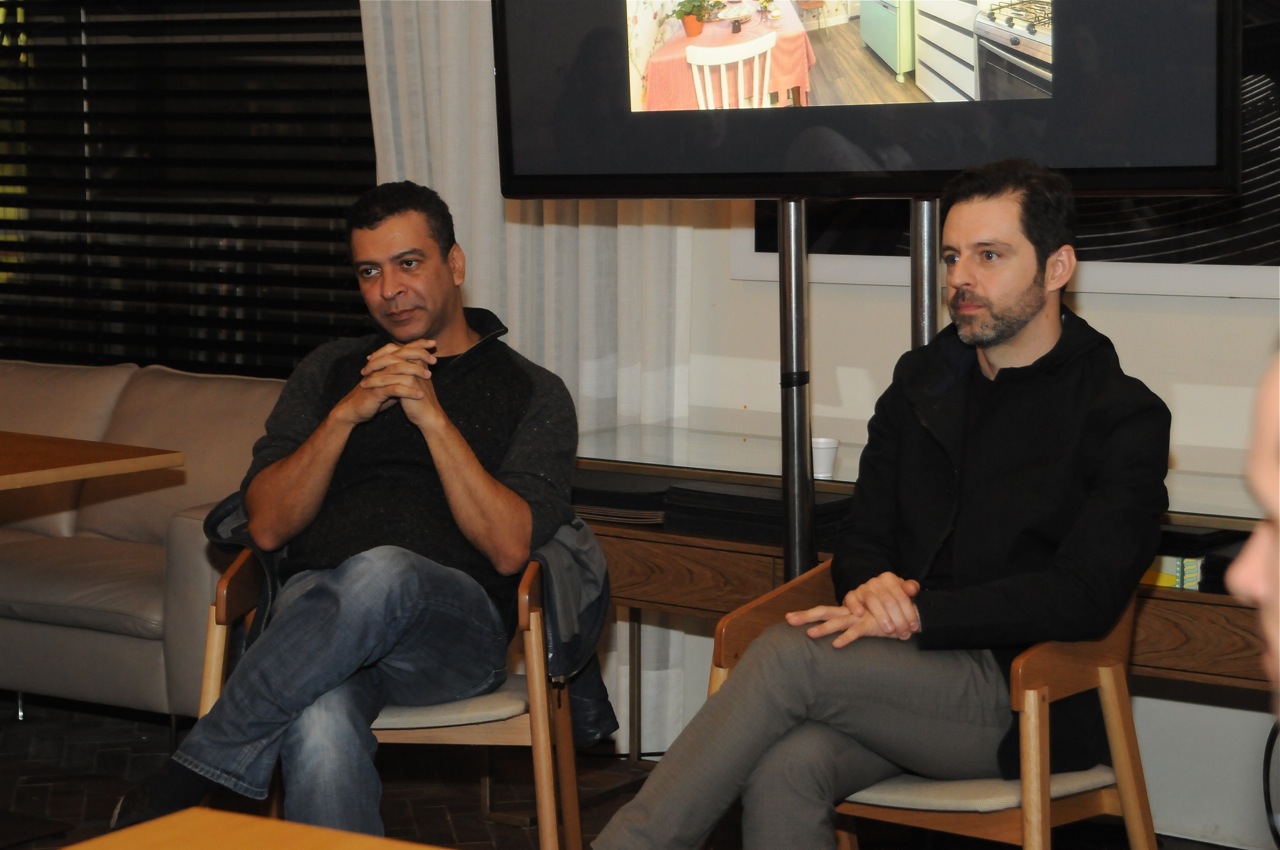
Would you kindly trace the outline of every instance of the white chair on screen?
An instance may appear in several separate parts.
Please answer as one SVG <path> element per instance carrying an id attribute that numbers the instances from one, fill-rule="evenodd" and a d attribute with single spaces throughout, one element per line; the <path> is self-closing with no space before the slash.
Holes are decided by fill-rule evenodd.
<path id="1" fill-rule="evenodd" d="M 744 108 L 750 100 L 750 107 L 767 107 L 771 105 L 768 85 L 770 77 L 772 52 L 777 40 L 777 32 L 770 32 L 758 38 L 720 46 L 707 46 L 691 45 L 686 48 L 686 59 L 692 71 L 699 109 L 715 109 L 734 108 L 730 97 L 730 68 L 736 71 L 736 108 Z M 747 85 L 748 74 L 752 82 L 749 91 Z"/>

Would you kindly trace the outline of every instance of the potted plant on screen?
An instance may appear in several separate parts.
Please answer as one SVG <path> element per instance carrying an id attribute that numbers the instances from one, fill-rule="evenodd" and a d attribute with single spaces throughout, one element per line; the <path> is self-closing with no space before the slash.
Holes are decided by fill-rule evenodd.
<path id="1" fill-rule="evenodd" d="M 713 19 L 716 13 L 726 5 L 720 0 L 680 0 L 669 14 L 669 17 L 681 19 L 687 36 L 691 38 L 695 37 L 701 33 L 705 21 Z"/>

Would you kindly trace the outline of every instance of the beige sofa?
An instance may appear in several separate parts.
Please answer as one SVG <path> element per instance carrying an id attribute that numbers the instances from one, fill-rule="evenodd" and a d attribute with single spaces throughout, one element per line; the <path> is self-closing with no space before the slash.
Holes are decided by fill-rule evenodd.
<path id="1" fill-rule="evenodd" d="M 281 381 L 241 377 L 198 375 L 156 366 L 67 366 L 0 360 L 0 429 L 180 450 L 185 453 L 185 467 L 0 492 L 0 688 L 177 715 L 196 715 L 208 608 L 218 575 L 230 556 L 206 544 L 201 521 L 213 503 L 237 489 L 265 420 L 282 386 Z"/>

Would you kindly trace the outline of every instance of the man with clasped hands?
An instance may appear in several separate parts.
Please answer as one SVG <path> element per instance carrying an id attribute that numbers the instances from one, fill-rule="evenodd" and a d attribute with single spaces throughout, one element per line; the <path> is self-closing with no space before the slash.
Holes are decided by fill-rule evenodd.
<path id="1" fill-rule="evenodd" d="M 519 355 L 498 339 L 507 330 L 491 312 L 462 306 L 466 261 L 445 202 L 432 190 L 404 182 L 380 185 L 355 203 L 349 217 L 352 263 L 361 294 L 378 330 L 369 336 L 326 343 L 307 357 L 290 377 L 259 441 L 242 489 L 253 542 L 277 561 L 282 586 L 265 629 L 233 671 L 217 704 L 196 724 L 158 778 L 124 796 L 112 821 L 115 828 L 196 804 L 217 785 L 256 799 L 265 798 L 276 761 L 282 765 L 285 816 L 290 820 L 381 835 L 372 723 L 384 704 L 429 706 L 495 690 L 505 678 L 507 648 L 516 628 L 518 583 L 531 553 L 573 517 L 569 491 L 578 434 L 573 401 L 560 379 Z"/>

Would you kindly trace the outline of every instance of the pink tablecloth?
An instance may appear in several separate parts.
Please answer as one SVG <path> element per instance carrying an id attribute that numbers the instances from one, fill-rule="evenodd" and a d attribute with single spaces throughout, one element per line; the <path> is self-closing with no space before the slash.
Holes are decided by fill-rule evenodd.
<path id="1" fill-rule="evenodd" d="M 698 108 L 692 75 L 685 57 L 685 48 L 689 45 L 718 46 L 738 41 L 758 38 L 773 30 L 774 24 L 761 21 L 758 14 L 743 24 L 741 33 L 732 33 L 732 22 L 727 20 L 706 23 L 700 36 L 689 39 L 680 28 L 649 58 L 645 110 L 694 110 Z M 777 26 L 778 40 L 772 56 L 768 91 L 779 94 L 779 104 L 785 104 L 788 90 L 799 90 L 801 104 L 807 103 L 809 87 L 809 68 L 817 60 L 803 24 L 790 0 L 780 0 L 775 5 L 783 11 Z M 755 8 L 753 0 L 743 0 L 742 7 Z"/>

